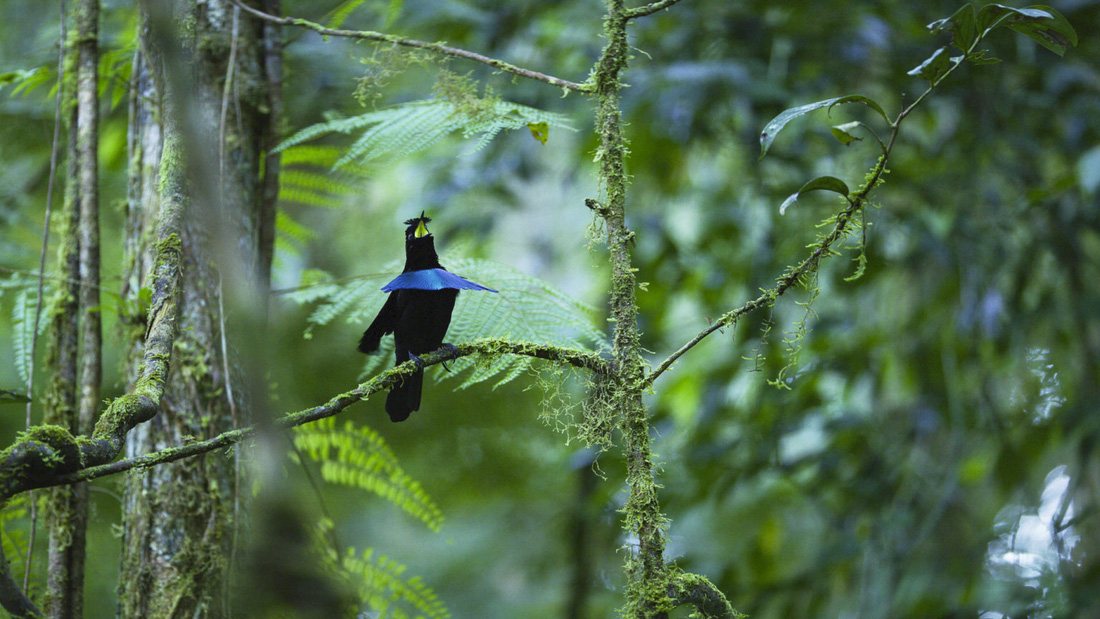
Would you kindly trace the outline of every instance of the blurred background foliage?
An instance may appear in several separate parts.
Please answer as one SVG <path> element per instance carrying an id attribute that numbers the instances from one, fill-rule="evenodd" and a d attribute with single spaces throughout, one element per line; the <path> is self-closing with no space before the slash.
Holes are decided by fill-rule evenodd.
<path id="1" fill-rule="evenodd" d="M 960 68 L 906 123 L 869 223 L 867 272 L 850 283 L 856 251 L 826 261 L 802 346 L 794 352 L 783 341 L 805 314 L 803 289 L 700 344 L 657 381 L 649 401 L 654 417 L 672 559 L 712 580 L 751 617 L 1100 617 L 1100 473 L 1096 448 L 1100 432 L 1100 56 L 1100 1 L 1067 0 L 1053 4 L 1077 28 L 1082 40 L 1063 60 L 1007 29 L 989 41 L 998 65 Z M 874 118 L 858 105 L 797 119 L 759 162 L 759 130 L 782 109 L 852 92 L 874 97 L 893 115 L 922 92 L 924 83 L 905 74 L 949 38 L 927 34 L 926 23 L 954 14 L 959 2 L 687 0 L 634 24 L 624 109 L 631 149 L 627 223 L 636 231 L 643 341 L 655 364 L 725 311 L 742 304 L 802 257 L 836 198 L 805 196 L 781 217 L 777 206 L 809 178 L 829 173 L 856 187 L 878 154 L 874 144 L 840 146 L 828 125 Z M 525 129 L 503 132 L 482 149 L 458 134 L 406 158 L 380 158 L 327 174 L 346 186 L 322 204 L 289 196 L 282 204 L 275 288 L 293 290 L 321 270 L 336 279 L 366 276 L 384 284 L 402 250 L 401 221 L 427 209 L 444 263 L 476 258 L 503 263 L 603 311 L 607 264 L 583 200 L 596 195 L 592 100 L 455 60 L 444 62 L 373 45 L 286 31 L 286 136 L 315 123 L 431 97 L 441 68 L 488 86 L 502 99 L 562 115 L 577 132 L 552 127 L 544 146 Z M 444 515 L 437 533 L 385 500 L 336 486 L 323 487 L 324 502 L 342 543 L 383 553 L 423 579 L 455 617 L 608 617 L 621 602 L 623 464 L 613 449 L 597 457 L 538 418 L 541 394 L 527 374 L 494 390 L 489 382 L 452 392 L 458 381 L 427 385 L 423 408 L 404 424 L 389 424 L 378 400 L 355 406 L 344 417 L 375 429 Z M 337 16 L 338 2 L 284 2 L 286 14 L 450 44 L 575 81 L 583 81 L 601 47 L 601 5 L 591 1 L 398 0 L 361 4 Z M 38 268 L 53 121 L 58 13 L 40 2 L 0 0 L 0 73 L 38 71 L 0 86 L 0 275 L 11 282 Z M 271 399 L 281 412 L 317 404 L 355 384 L 365 361 L 353 349 L 365 321 L 334 320 L 303 337 L 312 308 L 283 294 L 267 331 L 281 353 L 270 366 Z M 102 26 L 105 86 L 101 150 L 105 289 L 118 291 L 127 156 L 125 88 L 137 14 L 132 2 L 106 1 Z M 109 616 L 117 574 L 117 480 L 94 482 L 87 615 Z M 26 389 L 13 360 L 20 305 L 7 287 L 0 299 L 0 389 Z M 263 465 L 283 468 L 311 511 L 318 502 L 297 463 L 283 458 Z M 121 393 L 121 350 L 107 350 L 106 396 Z M 22 406 L 4 405 L 5 445 L 23 425 Z M 14 543 L 26 542 L 21 511 L 5 527 Z M 117 297 L 104 296 L 106 333 L 115 328 Z M 317 145 L 345 148 L 352 140 L 333 135 Z M 793 360 L 782 389 L 767 385 Z"/>

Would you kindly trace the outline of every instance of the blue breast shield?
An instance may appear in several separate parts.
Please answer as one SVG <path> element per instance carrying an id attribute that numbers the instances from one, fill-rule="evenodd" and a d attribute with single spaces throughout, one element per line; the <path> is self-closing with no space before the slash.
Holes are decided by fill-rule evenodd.
<path id="1" fill-rule="evenodd" d="M 463 290 L 477 290 L 497 293 L 497 291 L 470 281 L 462 277 L 440 268 L 434 268 L 403 273 L 381 288 L 386 293 L 402 289 L 431 290 L 454 289 Z"/>

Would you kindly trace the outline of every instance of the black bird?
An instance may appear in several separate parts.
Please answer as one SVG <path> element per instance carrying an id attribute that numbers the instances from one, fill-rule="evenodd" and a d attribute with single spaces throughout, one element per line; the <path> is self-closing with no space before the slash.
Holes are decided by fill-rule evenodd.
<path id="1" fill-rule="evenodd" d="M 402 274 L 383 287 L 383 291 L 391 294 L 377 316 L 359 341 L 358 350 L 366 354 L 378 350 L 383 335 L 394 334 L 396 365 L 412 359 L 422 366 L 419 355 L 447 346 L 453 349 L 452 345 L 443 343 L 459 290 L 477 290 L 498 292 L 451 273 L 441 266 L 434 245 L 434 239 L 425 226 L 432 220 L 422 212 L 421 216 L 407 221 L 405 248 L 406 260 Z M 391 389 L 384 407 L 393 422 L 403 421 L 420 406 L 423 373 L 422 368 Z"/>

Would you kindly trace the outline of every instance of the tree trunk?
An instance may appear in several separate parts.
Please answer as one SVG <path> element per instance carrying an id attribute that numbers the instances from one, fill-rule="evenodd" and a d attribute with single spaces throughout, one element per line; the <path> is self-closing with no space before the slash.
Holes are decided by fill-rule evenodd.
<path id="1" fill-rule="evenodd" d="M 250 277 L 249 291 L 267 289 L 265 230 L 272 225 L 273 209 L 265 205 L 260 171 L 261 149 L 269 145 L 268 89 L 260 27 L 237 17 L 235 8 L 221 1 L 170 3 L 174 15 L 162 17 L 155 4 L 148 4 L 133 69 L 130 113 L 130 181 L 128 201 L 126 298 L 140 298 L 153 260 L 152 232 L 164 200 L 182 200 L 185 206 L 182 236 L 183 258 L 179 332 L 160 415 L 132 431 L 126 447 L 128 457 L 211 437 L 244 422 L 239 387 L 230 371 L 233 361 L 224 357 L 226 331 L 220 307 L 223 275 L 228 287 L 237 287 L 236 272 Z M 126 488 L 119 617 L 220 617 L 227 614 L 228 586 L 238 481 L 233 458 L 218 452 L 162 466 L 130 479 Z M 133 320 L 129 335 L 134 352 L 140 350 L 145 331 L 139 320 Z M 141 354 L 130 355 L 136 366 Z"/>
<path id="2" fill-rule="evenodd" d="M 101 379 L 100 350 L 98 204 L 97 145 L 98 139 L 97 81 L 99 0 L 82 0 L 74 5 L 72 24 L 65 34 L 64 82 L 62 88 L 62 107 L 68 134 L 67 148 L 68 172 L 63 213 L 64 226 L 60 235 L 62 268 L 68 278 L 55 314 L 50 364 L 57 369 L 43 421 L 63 426 L 74 434 L 90 433 L 98 404 Z M 87 511 L 87 484 L 76 484 L 50 490 L 48 518 L 49 530 L 48 576 L 44 610 L 52 618 L 80 617 L 83 613 L 83 584 Z M 78 338 L 83 349 L 78 356 Z"/>

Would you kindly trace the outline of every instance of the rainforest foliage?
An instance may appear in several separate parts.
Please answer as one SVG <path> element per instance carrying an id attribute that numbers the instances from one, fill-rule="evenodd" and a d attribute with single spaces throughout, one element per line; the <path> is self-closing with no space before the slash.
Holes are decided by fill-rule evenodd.
<path id="1" fill-rule="evenodd" d="M 262 20 L 229 2 L 200 2 L 227 33 L 225 49 L 203 42 L 186 18 L 171 23 L 197 59 L 250 63 L 244 32 L 275 32 L 283 44 L 279 104 L 244 105 L 272 87 L 231 69 L 223 82 L 216 160 L 223 174 L 252 120 L 275 113 L 279 141 L 262 144 L 245 192 L 278 186 L 269 304 L 254 325 L 246 287 L 224 291 L 221 269 L 200 284 L 218 305 L 223 365 L 182 335 L 170 370 L 195 385 L 196 396 L 239 402 L 258 426 L 191 436 L 149 461 L 218 458 L 231 463 L 234 487 L 172 488 L 233 522 L 225 556 L 191 556 L 195 573 L 227 570 L 226 586 L 200 593 L 202 616 L 316 616 L 375 611 L 383 616 L 710 617 L 1079 617 L 1100 614 L 1100 415 L 1100 44 L 1085 25 L 1100 23 L 1100 1 L 1012 7 L 998 4 L 689 0 L 646 3 L 422 0 L 245 3 L 288 16 Z M 65 265 L 66 128 L 60 132 L 60 160 L 51 165 L 56 105 L 72 98 L 58 78 L 61 13 L 26 0 L 0 2 L 0 294 L 0 385 L 2 465 L 46 445 L 45 469 L 78 452 L 93 466 L 61 480 L 90 479 L 84 616 L 111 616 L 134 564 L 120 558 L 118 530 L 128 537 L 126 485 L 149 473 L 110 471 L 98 458 L 159 399 L 165 354 L 151 347 L 174 305 L 164 284 L 194 254 L 169 227 L 135 232 L 132 208 L 143 145 L 132 132 L 148 76 L 135 72 L 145 3 L 105 3 L 98 29 L 98 191 L 101 249 L 99 314 L 104 326 L 101 422 L 89 441 L 40 423 L 57 364 L 44 345 L 72 297 Z M 392 369 L 392 339 L 364 359 L 355 342 L 387 298 L 380 288 L 402 269 L 404 221 L 427 210 L 443 266 L 500 294 L 460 293 L 447 339 L 462 356 L 429 355 L 422 406 L 406 423 L 389 423 L 381 394 L 413 369 Z M 7 502 L 0 515 L 7 569 L 22 586 L 31 536 L 29 600 L 48 601 L 47 541 L 69 533 L 30 508 L 46 495 L 15 492 L 29 469 L 0 469 Z M 190 161 L 165 145 L 157 192 L 202 196 L 203 175 L 180 172 Z M 135 244 L 147 247 L 151 280 L 140 285 L 131 271 Z M 38 285 L 47 199 L 54 176 L 46 268 Z M 143 362 L 156 371 L 128 390 L 128 373 Z M 168 53 L 159 80 L 180 80 Z M 196 206 L 176 226 L 204 225 Z"/>

